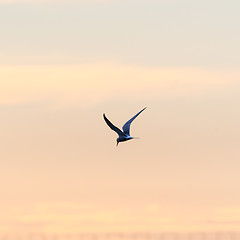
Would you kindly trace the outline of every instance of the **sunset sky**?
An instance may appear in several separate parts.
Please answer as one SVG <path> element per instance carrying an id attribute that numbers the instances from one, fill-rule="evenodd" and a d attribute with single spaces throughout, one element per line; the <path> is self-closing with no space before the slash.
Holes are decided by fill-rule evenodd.
<path id="1" fill-rule="evenodd" d="M 209 231 L 240 230 L 240 74 L 240 1 L 231 0 L 56 0 L 0 0 L 0 147 L 1 168 L 0 173 L 0 234 L 9 233 L 42 232 L 46 233 L 113 232 Z M 116 148 L 116 134 L 108 128 L 102 117 L 103 112 L 118 128 L 145 106 L 149 107 L 133 122 L 131 134 L 141 139 L 122 143 Z"/>

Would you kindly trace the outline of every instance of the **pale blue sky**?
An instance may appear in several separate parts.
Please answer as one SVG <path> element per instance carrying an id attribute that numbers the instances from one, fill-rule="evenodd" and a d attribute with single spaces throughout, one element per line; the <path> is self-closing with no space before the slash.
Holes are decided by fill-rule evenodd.
<path id="1" fill-rule="evenodd" d="M 1 55 L 0 63 L 53 64 L 67 64 L 100 61 L 111 61 L 132 64 L 163 66 L 188 66 L 211 67 L 238 67 L 240 63 L 239 57 L 240 53 L 240 28 L 239 1 L 198 1 L 108 1 L 101 3 L 82 1 L 71 3 L 64 2 L 60 3 L 13 3 L 0 5 L 0 27 L 1 31 L 0 48 Z"/>

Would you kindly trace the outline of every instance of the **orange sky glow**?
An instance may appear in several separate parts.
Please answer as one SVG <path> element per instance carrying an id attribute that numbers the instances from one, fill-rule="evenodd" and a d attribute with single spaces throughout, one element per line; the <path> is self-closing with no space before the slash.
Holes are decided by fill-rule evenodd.
<path id="1" fill-rule="evenodd" d="M 7 1 L 0 1 L 0 13 L 2 34 L 0 48 L 0 129 L 1 161 L 0 234 L 42 233 L 53 234 L 140 232 L 239 231 L 240 219 L 239 169 L 240 117 L 239 103 L 240 99 L 239 40 L 240 40 L 238 2 L 231 0 L 226 3 L 215 1 L 134 1 Z M 131 117 L 144 107 L 148 108 L 133 122 L 131 134 L 141 139 L 120 143 L 116 149 L 116 134 L 103 122 L 103 112 L 119 128 Z"/>

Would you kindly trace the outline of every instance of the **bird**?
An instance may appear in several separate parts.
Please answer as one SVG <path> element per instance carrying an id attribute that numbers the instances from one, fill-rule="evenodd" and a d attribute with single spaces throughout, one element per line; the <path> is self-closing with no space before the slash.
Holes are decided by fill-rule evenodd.
<path id="1" fill-rule="evenodd" d="M 119 137 L 118 137 L 116 141 L 117 141 L 117 145 L 115 146 L 118 146 L 119 142 L 122 142 L 127 141 L 133 139 L 138 139 L 135 137 L 131 137 L 130 134 L 130 126 L 134 119 L 147 108 L 145 107 L 130 119 L 123 125 L 122 130 L 121 130 L 110 122 L 108 118 L 106 116 L 104 112 L 103 117 L 106 123 L 111 129 L 117 133 Z"/>

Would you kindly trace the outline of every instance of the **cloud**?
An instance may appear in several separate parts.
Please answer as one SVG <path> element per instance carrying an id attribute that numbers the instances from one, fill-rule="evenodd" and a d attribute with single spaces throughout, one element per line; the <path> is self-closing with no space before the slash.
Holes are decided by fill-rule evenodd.
<path id="1" fill-rule="evenodd" d="M 148 211 L 148 209 L 136 207 L 129 208 L 120 208 L 98 205 L 100 204 L 83 204 L 76 202 L 46 202 L 44 203 L 38 203 L 17 207 L 18 211 L 9 210 L 12 214 L 5 214 L 5 216 L 0 217 L 0 223 L 2 223 L 8 233 L 11 229 L 16 229 L 20 232 L 25 232 L 30 229 L 37 232 L 54 233 L 70 233 L 93 232 L 97 233 L 102 231 L 109 232 L 115 232 L 124 231 L 128 232 L 133 231 L 138 231 L 146 229 L 157 229 L 162 228 L 168 230 L 177 223 L 176 214 L 169 214 L 166 210 L 157 215 Z M 136 214 L 132 214 L 133 211 Z"/>
<path id="2" fill-rule="evenodd" d="M 239 72 L 217 72 L 200 69 L 184 68 L 157 68 L 134 66 L 106 63 L 93 64 L 48 66 L 1 66 L 0 71 L 1 86 L 0 93 L 0 104 L 7 105 L 21 104 L 39 102 L 52 102 L 53 104 L 62 105 L 77 104 L 83 106 L 88 106 L 108 100 L 134 98 L 138 100 L 150 99 L 167 96 L 186 96 L 216 89 L 218 87 L 223 87 L 236 81 L 239 75 Z"/>
<path id="3" fill-rule="evenodd" d="M 216 224 L 231 225 L 239 225 L 240 223 L 240 207 L 236 206 L 237 207 L 225 207 L 217 208 L 214 212 L 212 218 L 208 222 L 212 224 Z"/>
<path id="4" fill-rule="evenodd" d="M 152 204 L 146 206 L 124 207 L 104 206 L 100 204 L 84 204 L 72 201 L 62 202 L 47 202 L 22 205 L 21 207 L 17 206 L 13 212 L 11 205 L 9 209 L 5 209 L 4 214 L 0 217 L 1 229 L 7 232 L 11 232 L 12 228 L 20 232 L 25 232 L 29 233 L 29 229 L 39 232 L 64 234 L 71 233 L 91 232 L 95 233 L 102 232 L 143 232 L 147 230 L 152 232 L 167 231 L 193 231 L 206 230 L 215 231 L 219 229 L 219 224 L 221 224 L 221 229 L 226 231 L 230 227 L 237 230 L 239 226 L 239 221 L 235 221 L 236 218 L 230 218 L 224 214 L 232 212 L 237 217 L 239 213 L 239 208 L 225 209 L 218 209 L 215 213 L 224 213 L 222 220 L 215 216 L 214 220 L 202 222 L 200 220 L 203 216 L 193 216 L 187 213 L 164 207 L 160 205 Z M 238 211 L 235 214 L 234 210 Z"/>
<path id="5" fill-rule="evenodd" d="M 228 225 L 240 225 L 240 219 L 237 221 L 226 221 L 228 220 L 224 221 L 220 221 L 212 220 L 207 221 L 208 223 L 213 224 Z"/>

